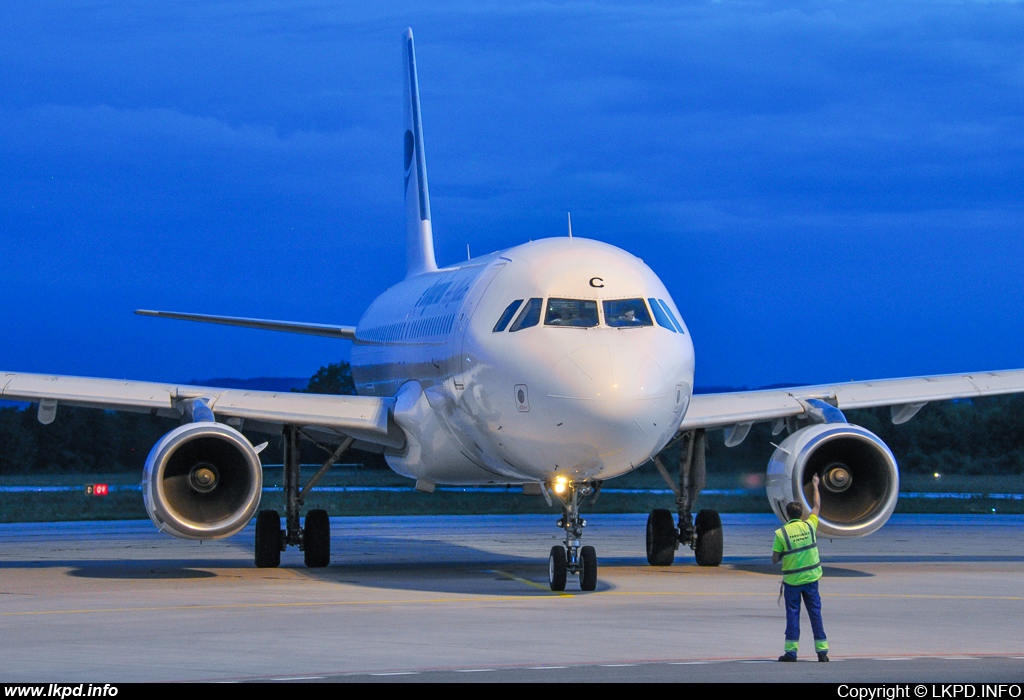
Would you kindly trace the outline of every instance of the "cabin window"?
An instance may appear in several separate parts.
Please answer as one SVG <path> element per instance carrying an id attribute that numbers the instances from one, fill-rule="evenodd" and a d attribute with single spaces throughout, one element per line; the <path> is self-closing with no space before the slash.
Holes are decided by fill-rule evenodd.
<path id="1" fill-rule="evenodd" d="M 538 298 L 531 298 L 526 303 L 509 330 L 509 332 L 514 332 L 537 325 L 539 323 L 542 309 L 542 299 Z"/>
<path id="2" fill-rule="evenodd" d="M 549 326 L 557 326 L 581 328 L 593 327 L 598 325 L 598 315 L 597 302 L 590 300 L 562 299 L 552 298 L 548 300 L 544 323 Z"/>
<path id="3" fill-rule="evenodd" d="M 512 302 L 503 312 L 493 329 L 493 332 L 503 332 L 506 328 L 513 317 L 516 311 L 522 303 L 523 299 L 519 299 Z"/>
<path id="4" fill-rule="evenodd" d="M 608 326 L 616 328 L 643 327 L 653 325 L 650 314 L 643 299 L 638 299 L 611 300 L 603 301 L 603 307 L 605 322 Z"/>

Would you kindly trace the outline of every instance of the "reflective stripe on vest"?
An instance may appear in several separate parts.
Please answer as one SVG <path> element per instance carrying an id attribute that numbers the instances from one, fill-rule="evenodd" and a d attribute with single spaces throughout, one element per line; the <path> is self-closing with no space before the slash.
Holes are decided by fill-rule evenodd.
<path id="1" fill-rule="evenodd" d="M 784 543 L 785 549 L 782 560 L 784 580 L 791 585 L 795 583 L 792 579 L 795 575 L 820 569 L 820 561 L 816 541 L 816 532 L 809 524 L 801 520 L 795 520 L 787 523 L 780 530 Z M 794 540 L 799 546 L 794 547 Z"/>

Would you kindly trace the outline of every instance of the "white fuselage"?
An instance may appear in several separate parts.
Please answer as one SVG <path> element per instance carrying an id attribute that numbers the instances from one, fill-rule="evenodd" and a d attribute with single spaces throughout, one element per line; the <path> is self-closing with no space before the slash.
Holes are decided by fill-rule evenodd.
<path id="1" fill-rule="evenodd" d="M 676 434 L 692 394 L 695 352 L 688 332 L 662 281 L 639 258 L 613 246 L 581 238 L 557 238 L 536 241 L 450 267 L 409 277 L 377 298 L 358 324 L 351 365 L 357 389 L 361 395 L 396 396 L 395 419 L 408 436 L 405 448 L 384 453 L 393 470 L 410 477 L 454 484 L 548 481 L 560 476 L 576 481 L 610 478 L 632 470 L 658 452 Z M 551 309 L 557 306 L 597 311 L 597 319 L 570 325 Z M 639 299 L 650 312 L 646 323 L 622 320 L 613 310 L 624 308 Z M 535 324 L 513 329 L 532 299 L 541 313 Z M 521 300 L 501 331 L 494 330 L 505 310 Z M 666 304 L 676 323 L 656 306 Z"/>

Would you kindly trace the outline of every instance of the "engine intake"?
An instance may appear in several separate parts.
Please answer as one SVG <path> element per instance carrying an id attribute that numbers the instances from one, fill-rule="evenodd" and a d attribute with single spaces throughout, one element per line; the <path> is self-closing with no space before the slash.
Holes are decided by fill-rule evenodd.
<path id="1" fill-rule="evenodd" d="M 769 463 L 767 477 L 767 494 L 774 512 L 784 523 L 787 519 L 784 510 L 787 503 L 797 501 L 809 508 L 812 496 L 811 483 L 814 474 L 820 477 L 821 510 L 819 517 L 819 534 L 834 537 L 857 537 L 867 535 L 877 530 L 889 519 L 897 502 L 899 487 L 899 474 L 895 458 L 883 441 L 867 429 L 847 423 L 830 423 L 809 426 L 795 432 L 779 445 Z"/>
<path id="2" fill-rule="evenodd" d="M 148 514 L 160 530 L 184 539 L 213 539 L 227 537 L 236 533 L 247 525 L 258 507 L 262 489 L 262 465 L 252 444 L 238 431 L 226 425 L 203 421 L 181 426 L 164 436 L 152 449 L 147 459 L 143 482 L 143 497 Z"/>

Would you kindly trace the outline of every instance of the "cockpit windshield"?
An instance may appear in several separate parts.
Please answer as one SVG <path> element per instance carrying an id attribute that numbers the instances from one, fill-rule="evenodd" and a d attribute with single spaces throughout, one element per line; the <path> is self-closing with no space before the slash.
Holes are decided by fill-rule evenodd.
<path id="1" fill-rule="evenodd" d="M 593 328 L 602 324 L 598 311 L 598 301 L 563 298 L 532 298 L 524 301 L 520 299 L 512 301 L 504 310 L 492 330 L 496 333 L 515 332 L 539 325 L 543 317 L 543 324 L 548 327 Z M 673 332 L 685 333 L 664 301 L 652 298 L 648 300 L 650 305 L 642 298 L 601 300 L 605 327 L 626 328 L 651 327 L 657 324 Z"/>
<path id="2" fill-rule="evenodd" d="M 686 333 L 681 325 L 676 319 L 668 305 L 661 299 L 650 298 L 649 301 L 659 325 L 664 327 L 673 332 Z"/>
<path id="3" fill-rule="evenodd" d="M 523 299 L 519 299 L 512 302 L 504 311 L 493 329 L 493 332 L 503 332 L 508 325 L 516 311 L 522 303 Z"/>
<path id="4" fill-rule="evenodd" d="M 539 298 L 531 298 L 525 305 L 510 328 L 508 332 L 516 332 L 536 325 L 539 323 L 543 301 Z"/>
<path id="5" fill-rule="evenodd" d="M 606 324 L 611 327 L 618 328 L 641 327 L 654 325 L 646 305 L 642 299 L 611 300 L 603 301 L 603 307 Z"/>
<path id="6" fill-rule="evenodd" d="M 544 322 L 548 326 L 558 326 L 580 328 L 594 327 L 598 325 L 598 315 L 597 302 L 592 300 L 562 299 L 548 298 Z"/>

